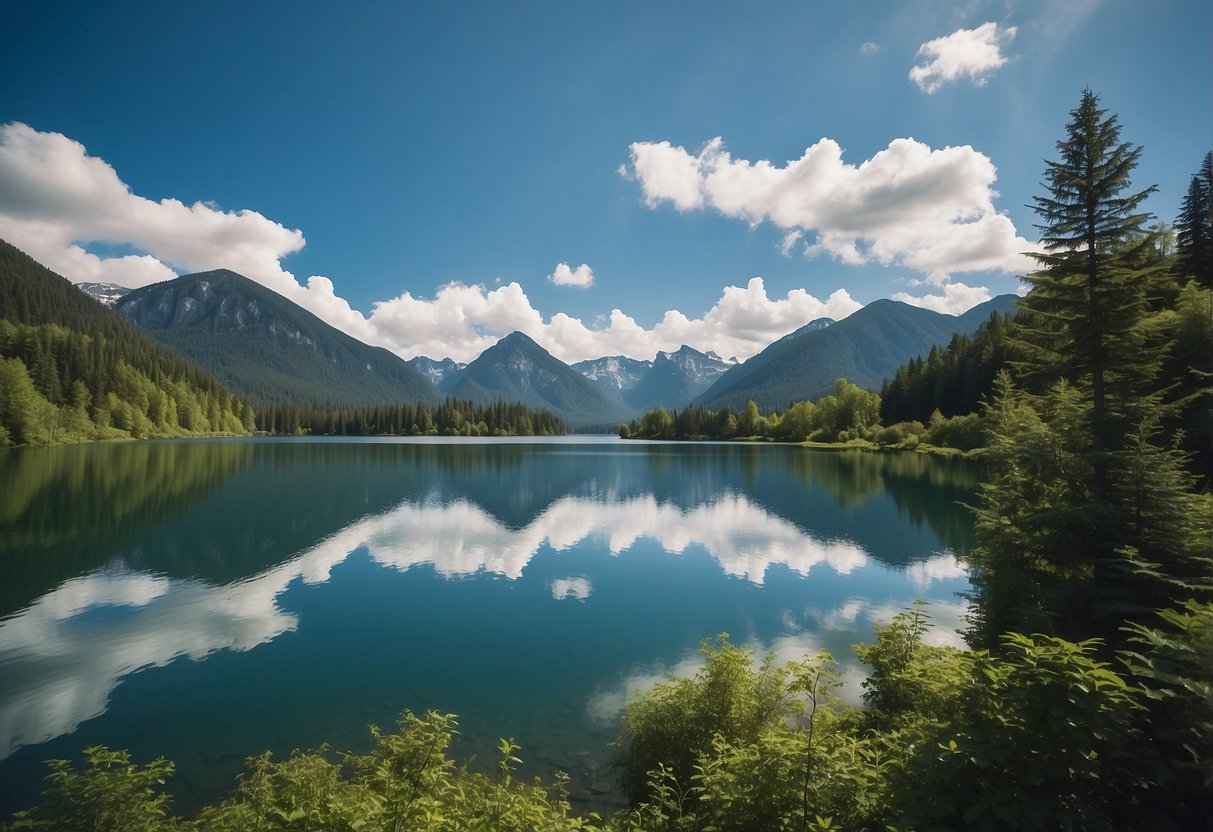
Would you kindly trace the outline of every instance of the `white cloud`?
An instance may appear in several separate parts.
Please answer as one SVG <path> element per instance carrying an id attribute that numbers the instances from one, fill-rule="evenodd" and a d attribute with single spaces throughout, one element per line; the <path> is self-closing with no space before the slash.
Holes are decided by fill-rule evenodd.
<path id="1" fill-rule="evenodd" d="M 908 76 L 925 94 L 934 94 L 942 85 L 967 77 L 977 86 L 984 86 L 989 73 L 1005 64 L 1007 60 L 1000 48 L 1017 34 L 1017 27 L 1000 27 L 997 23 L 987 22 L 974 29 L 961 29 L 948 35 L 924 43 L 918 50 L 918 56 L 923 62 L 911 68 Z"/>
<path id="2" fill-rule="evenodd" d="M 879 44 L 871 41 L 866 41 L 858 48 L 861 55 L 871 55 L 877 53 L 880 48 Z"/>
<path id="3" fill-rule="evenodd" d="M 943 293 L 914 296 L 904 292 L 893 294 L 892 299 L 945 314 L 958 315 L 992 298 L 987 287 L 972 287 L 960 282 L 949 282 L 942 286 Z"/>
<path id="4" fill-rule="evenodd" d="M 253 211 L 223 212 L 201 202 L 188 206 L 175 199 L 152 200 L 134 195 L 105 161 L 87 155 L 84 146 L 58 133 L 41 133 L 19 122 L 0 126 L 0 222 L 3 235 L 33 255 L 46 257 L 50 268 L 80 265 L 104 271 L 112 264 L 126 281 L 142 284 L 163 278 L 170 267 L 198 270 L 223 266 L 264 278 L 294 282 L 279 266 L 279 259 L 304 247 L 303 233 L 282 226 Z M 145 257 L 97 258 L 73 243 L 106 242 L 128 244 L 148 253 Z"/>
<path id="5" fill-rule="evenodd" d="M 792 289 L 782 298 L 769 298 L 762 279 L 754 276 L 745 287 L 725 286 L 718 301 L 702 318 L 692 319 L 677 310 L 668 310 L 652 328 L 642 327 L 636 320 L 616 307 L 603 323 L 590 327 L 577 318 L 558 312 L 546 321 L 516 281 L 495 289 L 454 283 L 441 287 L 433 299 L 416 298 L 410 293 L 374 305 L 369 322 L 381 339 L 398 345 L 403 356 L 451 357 L 458 361 L 470 361 L 504 334 L 517 330 L 526 333 L 564 362 L 573 362 L 611 354 L 652 360 L 660 350 L 675 351 L 684 343 L 700 350 L 747 359 L 775 340 L 819 316 L 841 320 L 862 306 L 841 288 L 822 301 L 800 289 Z"/>
<path id="6" fill-rule="evenodd" d="M 111 282 L 133 287 L 174 278 L 179 272 L 228 267 L 296 302 L 330 324 L 364 342 L 384 346 L 407 358 L 419 355 L 468 361 L 512 330 L 525 332 L 562 360 L 569 362 L 615 354 L 651 359 L 661 350 L 674 351 L 682 344 L 744 359 L 815 317 L 843 318 L 861 306 L 840 288 L 823 302 L 797 288 L 782 298 L 768 299 L 761 279 L 751 279 L 747 287 L 726 286 L 718 303 L 701 318 L 694 319 L 669 309 L 656 325 L 647 329 L 619 308 L 593 327 L 562 312 L 546 318 L 531 303 L 519 282 L 487 288 L 483 285 L 445 284 L 429 299 L 407 293 L 372 305 L 370 316 L 352 308 L 326 276 L 311 276 L 302 285 L 279 261 L 304 247 L 304 235 L 252 211 L 223 211 L 212 203 L 198 202 L 188 207 L 175 199 L 156 201 L 134 194 L 106 161 L 88 155 L 83 145 L 58 133 L 42 133 L 22 123 L 0 126 L 0 236 L 72 281 Z M 586 263 L 573 270 L 564 262 L 551 274 L 551 282 L 589 285 L 594 275 Z M 146 253 L 104 258 L 85 249 L 95 241 L 121 245 Z M 661 200 L 678 191 L 677 177 L 663 177 L 667 164 L 656 156 L 648 176 L 664 183 Z M 697 193 L 699 172 L 692 161 L 688 186 Z"/>
<path id="7" fill-rule="evenodd" d="M 651 207 L 655 207 L 660 201 L 667 200 L 673 202 L 676 208 L 681 211 L 703 207 L 702 174 L 697 159 L 689 154 L 681 147 L 672 146 L 667 140 L 658 143 L 640 142 L 631 144 L 631 171 L 641 182 L 644 189 L 646 202 Z"/>
<path id="8" fill-rule="evenodd" d="M 734 159 L 718 136 L 695 154 L 667 142 L 631 144 L 632 168 L 650 207 L 668 201 L 681 211 L 708 206 L 724 215 L 757 225 L 766 220 L 789 232 L 816 233 L 816 240 L 804 250 L 809 257 L 823 252 L 851 266 L 872 262 L 902 265 L 942 282 L 953 272 L 994 271 L 1021 273 L 1033 267 L 1024 253 L 1034 246 L 1018 235 L 1012 221 L 994 207 L 996 168 L 988 157 L 968 146 L 934 149 L 911 138 L 899 138 L 858 166 L 844 162 L 842 148 L 832 139 L 822 138 L 797 159 L 779 166 L 771 162 Z M 782 245 L 789 250 L 799 238 L 785 235 Z"/>
<path id="9" fill-rule="evenodd" d="M 556 267 L 553 273 L 548 276 L 548 280 L 556 285 L 571 286 L 582 288 L 588 288 L 593 284 L 594 276 L 591 267 L 584 263 L 573 270 L 567 263 L 561 262 Z"/>
<path id="10" fill-rule="evenodd" d="M 224 211 L 205 201 L 188 206 L 171 197 L 156 201 L 134 194 L 106 161 L 88 155 L 83 145 L 61 134 L 40 132 L 20 122 L 0 126 L 0 236 L 53 270 L 77 282 L 91 280 L 136 287 L 176 277 L 178 272 L 229 268 L 272 289 L 357 338 L 372 343 L 382 343 L 364 318 L 334 293 L 330 279 L 313 275 L 303 286 L 280 264 L 281 259 L 304 248 L 303 232 L 283 226 L 252 210 Z M 103 258 L 87 251 L 87 244 L 99 242 L 126 245 L 147 253 Z"/>
<path id="11" fill-rule="evenodd" d="M 780 243 L 780 250 L 784 257 L 790 257 L 792 252 L 798 243 L 803 240 L 803 232 L 799 229 L 795 229 L 785 234 Z"/>

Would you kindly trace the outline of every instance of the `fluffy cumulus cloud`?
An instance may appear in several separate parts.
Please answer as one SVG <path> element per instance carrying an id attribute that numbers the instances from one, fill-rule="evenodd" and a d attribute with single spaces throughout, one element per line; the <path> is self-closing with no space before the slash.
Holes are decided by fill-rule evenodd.
<path id="1" fill-rule="evenodd" d="M 591 267 L 584 263 L 574 269 L 570 267 L 567 263 L 561 262 L 556 267 L 553 273 L 548 276 L 549 281 L 557 285 L 584 288 L 588 288 L 593 284 L 594 276 Z"/>
<path id="2" fill-rule="evenodd" d="M 384 340 L 398 344 L 401 355 L 449 356 L 460 362 L 473 359 L 503 335 L 516 330 L 527 334 L 566 363 L 615 354 L 652 360 L 659 350 L 674 351 L 684 343 L 702 351 L 712 350 L 725 357 L 749 358 L 778 338 L 817 317 L 844 318 L 862 306 L 841 288 L 822 301 L 800 288 L 789 291 L 783 298 L 769 298 L 762 277 L 753 277 L 745 287 L 726 286 L 718 300 L 701 318 L 691 318 L 677 310 L 668 310 L 655 325 L 647 329 L 620 309 L 613 309 L 602 326 L 589 327 L 579 319 L 560 312 L 545 320 L 516 281 L 492 290 L 480 285 L 449 284 L 440 288 L 433 299 L 418 298 L 409 293 L 375 305 L 369 322 Z"/>
<path id="3" fill-rule="evenodd" d="M 668 142 L 631 144 L 631 167 L 626 171 L 640 183 L 646 204 L 653 208 L 667 201 L 680 211 L 707 208 L 754 225 L 769 221 L 785 232 L 780 247 L 786 256 L 798 249 L 806 256 L 826 255 L 849 265 L 876 263 L 906 267 L 922 274 L 929 283 L 941 287 L 956 286 L 947 294 L 919 299 L 919 304 L 956 311 L 960 300 L 978 291 L 950 282 L 953 273 L 990 271 L 1021 274 L 1033 266 L 1025 253 L 1035 246 L 1018 234 L 1010 218 L 995 208 L 996 168 L 988 157 L 969 146 L 936 149 L 910 138 L 897 139 L 858 166 L 844 161 L 841 145 L 824 137 L 797 159 L 782 164 L 733 158 L 719 136 L 694 153 Z"/>
<path id="4" fill-rule="evenodd" d="M 974 29 L 961 29 L 948 35 L 924 43 L 918 50 L 919 63 L 910 69 L 909 77 L 925 94 L 934 94 L 942 85 L 967 78 L 979 87 L 984 85 L 990 73 L 1004 65 L 1008 60 L 1002 53 L 1002 46 L 1012 40 L 1017 32 L 1017 27 L 1000 27 L 997 23 L 987 22 Z"/>
<path id="5" fill-rule="evenodd" d="M 893 294 L 892 299 L 946 314 L 959 315 L 977 305 L 991 299 L 989 288 L 969 286 L 961 282 L 949 281 L 940 287 L 941 293 L 930 293 L 917 296 L 904 292 Z"/>
<path id="6" fill-rule="evenodd" d="M 134 194 L 107 162 L 87 154 L 84 145 L 58 133 L 40 132 L 20 122 L 0 126 L 0 236 L 53 270 L 75 281 L 111 282 L 133 288 L 177 277 L 177 273 L 227 267 L 263 284 L 360 339 L 380 343 L 364 318 L 335 293 L 331 280 L 314 275 L 303 286 L 281 266 L 281 259 L 303 248 L 305 241 L 301 231 L 287 228 L 252 210 L 225 211 L 203 201 L 188 205 L 170 197 L 157 201 Z M 104 258 L 86 250 L 91 243 L 117 244 L 145 253 Z"/>
<path id="7" fill-rule="evenodd" d="M 335 327 L 367 343 L 385 346 L 406 358 L 420 355 L 469 361 L 510 331 L 524 331 L 562 360 L 569 362 L 615 354 L 652 359 L 659 350 L 673 351 L 683 344 L 744 360 L 775 339 L 817 317 L 843 318 L 861 306 L 841 288 L 823 301 L 797 289 L 780 298 L 768 298 L 762 280 L 754 277 L 746 287 L 726 286 L 718 302 L 700 319 L 670 309 L 654 326 L 646 328 L 620 309 L 614 309 L 602 325 L 589 326 L 566 313 L 540 314 L 517 281 L 489 290 L 484 285 L 446 284 L 428 299 L 408 293 L 374 304 L 369 316 L 351 307 L 327 276 L 312 276 L 302 283 L 281 265 L 282 259 L 304 247 L 304 235 L 251 210 L 227 211 L 208 203 L 184 204 L 174 199 L 153 200 L 133 193 L 106 161 L 89 155 L 82 144 L 60 134 L 40 132 L 22 123 L 0 125 L 0 236 L 74 282 L 97 281 L 136 287 L 173 278 L 179 273 L 225 267 L 241 273 L 297 303 Z M 692 199 L 701 192 L 699 161 L 687 156 L 681 171 L 670 171 L 667 159 L 654 155 L 652 170 L 635 163 L 645 182 L 659 182 L 651 201 Z M 561 263 L 548 278 L 555 284 L 587 286 L 593 282 L 592 268 Z M 93 243 L 117 245 L 136 252 L 122 256 L 101 256 L 87 249 Z"/>

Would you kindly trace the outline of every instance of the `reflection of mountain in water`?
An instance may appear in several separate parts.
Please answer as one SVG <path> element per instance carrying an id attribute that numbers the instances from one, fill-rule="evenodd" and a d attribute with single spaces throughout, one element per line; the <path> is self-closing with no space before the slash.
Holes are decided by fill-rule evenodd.
<path id="1" fill-rule="evenodd" d="M 0 454 L 0 559 L 0 613 L 17 609 L 71 577 L 118 560 L 128 567 L 221 583 L 234 580 L 281 562 L 365 516 L 380 513 L 403 502 L 473 503 L 506 528 L 525 529 L 562 497 L 587 497 L 604 503 L 648 498 L 687 511 L 734 493 L 817 538 L 851 540 L 879 561 L 901 566 L 930 556 L 941 547 L 967 551 L 972 523 L 958 500 L 972 500 L 976 474 L 973 465 L 910 454 L 825 453 L 770 446 L 669 444 L 463 444 L 279 442 L 186 442 L 92 445 Z"/>

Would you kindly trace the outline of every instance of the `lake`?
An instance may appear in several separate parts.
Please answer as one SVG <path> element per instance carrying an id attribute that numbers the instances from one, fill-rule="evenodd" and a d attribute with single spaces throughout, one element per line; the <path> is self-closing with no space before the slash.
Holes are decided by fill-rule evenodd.
<path id="1" fill-rule="evenodd" d="M 727 631 L 735 641 L 791 659 L 825 649 L 852 671 L 845 694 L 858 700 L 862 672 L 850 645 L 872 639 L 873 626 L 918 599 L 931 600 L 935 643 L 958 643 L 968 580 L 957 558 L 970 548 L 977 467 L 962 460 L 744 444 L 626 442 L 610 437 L 566 437 L 540 440 L 278 439 L 113 443 L 0 452 L 0 817 L 35 800 L 48 758 L 75 758 L 89 744 L 129 748 L 140 762 L 162 754 L 178 764 L 171 786 L 177 808 L 187 812 L 228 792 L 245 757 L 270 748 L 277 755 L 327 742 L 340 749 L 369 749 L 368 723 L 390 727 L 403 709 L 457 712 L 462 736 L 454 752 L 492 764 L 496 737 L 511 736 L 521 742 L 526 774 L 569 770 L 576 806 L 616 806 L 609 750 L 626 697 L 673 672 L 693 673 L 701 641 Z"/>

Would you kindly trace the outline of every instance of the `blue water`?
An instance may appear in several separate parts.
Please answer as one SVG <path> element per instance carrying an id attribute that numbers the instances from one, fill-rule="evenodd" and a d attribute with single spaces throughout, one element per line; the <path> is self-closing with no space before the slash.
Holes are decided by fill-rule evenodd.
<path id="1" fill-rule="evenodd" d="M 516 737 L 530 773 L 569 770 L 578 803 L 609 809 L 614 800 L 608 747 L 626 698 L 672 672 L 693 672 L 700 641 L 727 631 L 733 640 L 789 659 L 827 648 L 853 673 L 846 694 L 857 698 L 862 671 L 850 646 L 871 638 L 873 625 L 919 598 L 931 600 L 937 642 L 957 642 L 968 582 L 958 560 L 971 543 L 971 523 L 962 502 L 972 502 L 977 472 L 970 464 L 919 456 L 826 452 L 771 445 L 626 443 L 606 436 L 549 440 L 252 440 L 128 443 L 0 453 L 0 811 L 4 815 L 35 800 L 47 758 L 74 757 L 91 744 L 130 748 L 141 761 L 162 754 L 178 764 L 172 787 L 178 808 L 188 810 L 226 794 L 247 755 L 319 745 L 364 751 L 370 722 L 389 727 L 404 708 L 459 713 L 462 738 L 455 753 L 491 761 L 497 736 Z"/>

